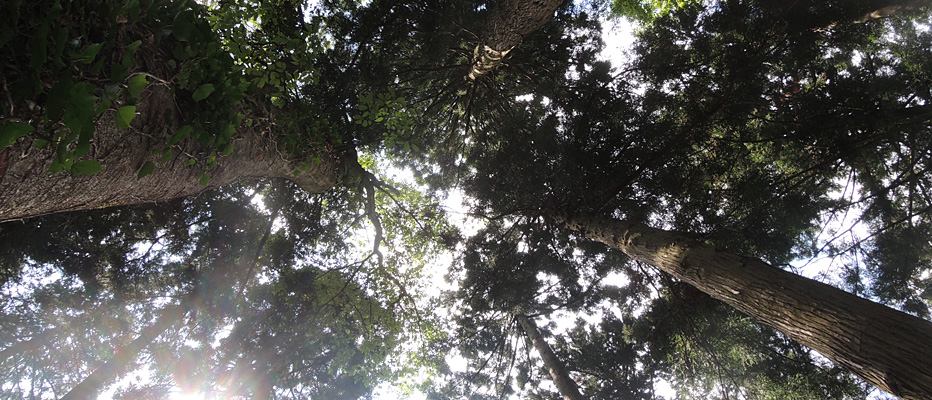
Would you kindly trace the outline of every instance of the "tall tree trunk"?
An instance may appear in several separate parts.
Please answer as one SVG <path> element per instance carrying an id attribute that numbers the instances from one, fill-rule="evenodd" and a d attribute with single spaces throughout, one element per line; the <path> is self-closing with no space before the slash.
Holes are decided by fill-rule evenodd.
<path id="1" fill-rule="evenodd" d="M 46 172 L 54 159 L 57 145 L 53 143 L 41 150 L 32 141 L 39 133 L 18 139 L 8 147 L 0 148 L 0 222 L 57 212 L 93 209 L 111 206 L 163 201 L 195 195 L 207 189 L 222 186 L 246 178 L 288 178 L 308 191 L 316 193 L 327 191 L 342 179 L 345 171 L 343 160 L 355 162 L 352 154 L 344 156 L 326 144 L 314 149 L 320 162 L 309 162 L 309 169 L 298 175 L 293 175 L 307 159 L 293 156 L 278 147 L 275 139 L 282 131 L 293 124 L 276 122 L 285 113 L 270 104 L 266 96 L 257 92 L 248 93 L 236 110 L 244 115 L 246 123 L 237 126 L 232 138 L 233 153 L 216 159 L 218 166 L 205 169 L 206 158 L 218 150 L 207 148 L 196 139 L 183 140 L 173 146 L 174 158 L 164 163 L 153 151 L 161 149 L 181 126 L 194 124 L 199 116 L 190 94 L 186 93 L 175 78 L 146 85 L 135 104 L 137 112 L 128 129 L 118 129 L 115 110 L 107 110 L 93 121 L 94 131 L 87 154 L 81 158 L 97 160 L 104 170 L 92 175 Z M 120 36 L 122 40 L 138 39 L 142 46 L 135 54 L 133 73 L 144 73 L 152 77 L 174 77 L 180 75 L 180 64 L 193 62 L 174 59 L 175 49 L 168 42 L 152 40 L 164 30 L 141 23 L 112 28 L 107 17 L 96 18 L 90 10 L 87 15 L 66 15 L 67 19 L 85 19 L 98 29 L 114 29 L 110 36 Z M 48 95 L 8 105 L 11 118 L 34 121 L 49 105 Z M 75 85 L 82 83 L 97 87 L 107 76 L 86 75 L 82 72 L 74 74 Z M 32 122 L 40 132 L 64 128 L 60 122 Z M 150 160 L 157 165 L 151 174 L 137 179 L 139 171 Z M 10 98 L 6 87 L 24 83 L 5 81 L 1 90 Z M 82 13 L 83 7 L 69 7 L 67 12 Z M 184 166 L 192 157 L 198 158 L 198 165 Z M 206 186 L 200 183 L 203 172 L 209 176 Z M 220 38 L 204 39 L 220 46 Z M 26 36 L 18 36 L 12 40 L 25 40 Z M 65 79 L 57 76 L 42 79 Z M 109 64 L 101 69 L 110 71 Z"/>
<path id="2" fill-rule="evenodd" d="M 916 10 L 929 4 L 927 0 L 835 0 L 832 8 L 834 12 L 830 15 L 823 13 L 814 13 L 809 9 L 815 5 L 822 5 L 809 2 L 799 2 L 779 0 L 758 0 L 762 7 L 775 15 L 775 17 L 786 21 L 791 31 L 820 30 L 832 29 L 838 25 L 863 23 L 890 16 Z"/>
<path id="3" fill-rule="evenodd" d="M 563 0 L 500 0 L 494 9 L 485 31 L 486 33 L 474 50 L 472 65 L 468 78 L 473 80 L 495 69 L 501 65 L 508 53 L 522 41 L 524 37 L 535 31 L 552 19 L 555 11 L 563 2 Z"/>
<path id="4" fill-rule="evenodd" d="M 678 233 L 656 229 L 639 224 L 591 215 L 580 216 L 552 215 L 553 219 L 567 228 L 624 252 L 633 259 L 653 265 L 685 282 L 772 327 L 800 343 L 817 351 L 835 363 L 881 389 L 907 400 L 932 399 L 932 323 L 813 280 L 774 267 L 758 259 L 743 257 L 723 251 Z"/>
<path id="5" fill-rule="evenodd" d="M 543 339 L 539 329 L 534 321 L 522 314 L 515 317 L 525 334 L 531 341 L 537 350 L 550 374 L 555 385 L 565 400 L 584 400 L 585 398 L 580 392 L 577 384 L 569 376 L 568 372 L 560 360 L 556 356 L 547 342 Z"/>
<path id="6" fill-rule="evenodd" d="M 862 14 L 858 17 L 852 20 L 853 23 L 863 23 L 907 12 L 916 10 L 923 6 L 923 1 L 919 0 L 909 0 L 905 1 L 889 1 L 876 4 L 869 11 Z M 930 5 L 927 1 L 924 6 L 928 6 Z"/>
<path id="7" fill-rule="evenodd" d="M 140 352 L 165 331 L 183 319 L 190 305 L 191 300 L 182 300 L 182 304 L 168 307 L 162 310 L 155 322 L 142 330 L 137 338 L 126 346 L 118 350 L 111 359 L 94 371 L 86 378 L 60 399 L 62 400 L 84 400 L 94 398 L 102 389 L 106 385 L 114 381 L 126 372 L 138 356 Z"/>
<path id="8" fill-rule="evenodd" d="M 282 154 L 271 139 L 256 126 L 250 127 L 242 126 L 233 139 L 234 150 L 231 155 L 218 157 L 219 166 L 205 170 L 197 166 L 184 166 L 188 156 L 177 156 L 166 163 L 161 163 L 151 154 L 154 148 L 163 144 L 171 132 L 164 132 L 163 115 L 177 107 L 168 88 L 152 84 L 137 104 L 138 115 L 133 119 L 131 129 L 116 130 L 113 111 L 106 112 L 96 123 L 97 127 L 88 158 L 101 162 L 104 171 L 91 175 L 72 175 L 65 172 L 51 174 L 46 171 L 55 156 L 52 147 L 37 149 L 27 137 L 0 151 L 0 222 L 59 212 L 93 209 L 111 206 L 163 201 L 195 195 L 207 189 L 221 186 L 252 177 L 288 178 L 310 192 L 319 193 L 330 189 L 342 178 L 345 171 L 343 159 L 332 151 L 321 150 L 320 163 L 310 163 L 310 168 L 296 177 L 293 173 L 300 161 Z M 146 161 L 154 161 L 157 167 L 151 174 L 137 179 L 138 172 Z M 175 153 L 199 154 L 198 144 L 190 143 Z M 207 186 L 199 184 L 201 171 L 211 176 Z"/>

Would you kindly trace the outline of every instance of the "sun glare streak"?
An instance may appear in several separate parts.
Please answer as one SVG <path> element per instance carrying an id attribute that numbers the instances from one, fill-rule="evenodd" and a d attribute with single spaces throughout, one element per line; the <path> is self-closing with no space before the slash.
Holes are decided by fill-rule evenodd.
<path id="1" fill-rule="evenodd" d="M 174 391 L 169 394 L 169 400 L 207 400 L 207 396 L 206 396 L 201 392 L 194 392 L 190 391 L 184 392 L 178 392 Z"/>

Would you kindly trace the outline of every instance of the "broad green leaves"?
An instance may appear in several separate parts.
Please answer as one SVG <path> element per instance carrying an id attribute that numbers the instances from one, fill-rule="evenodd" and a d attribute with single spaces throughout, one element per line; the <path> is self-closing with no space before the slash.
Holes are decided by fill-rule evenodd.
<path id="1" fill-rule="evenodd" d="M 194 127 L 190 125 L 185 125 L 175 131 L 175 132 L 169 139 L 167 143 L 169 145 L 173 145 L 179 142 L 188 138 L 193 131 Z"/>
<path id="2" fill-rule="evenodd" d="M 13 121 L 10 121 L 0 124 L 0 150 L 10 145 L 19 138 L 27 135 L 34 131 L 35 128 L 31 125 L 23 122 Z"/>
<path id="3" fill-rule="evenodd" d="M 377 126 L 384 128 L 384 144 L 386 148 L 391 149 L 397 146 L 403 147 L 405 152 L 419 151 L 419 147 L 413 141 L 413 119 L 408 109 L 407 99 L 396 95 L 392 88 L 386 93 L 380 93 L 374 96 L 371 92 L 359 96 L 359 104 L 358 108 L 361 113 L 355 116 L 356 123 L 364 127 Z"/>
<path id="4" fill-rule="evenodd" d="M 154 171 L 155 167 L 155 164 L 151 161 L 146 161 L 140 169 L 137 174 L 137 178 L 140 179 L 150 174 Z"/>
<path id="5" fill-rule="evenodd" d="M 192 98 L 196 101 L 200 101 L 206 99 L 209 95 L 215 91 L 214 85 L 210 83 L 205 83 L 197 88 L 192 94 Z"/>
<path id="6" fill-rule="evenodd" d="M 131 79 L 127 85 L 127 94 L 132 98 L 139 98 L 148 83 L 148 80 L 146 74 L 138 74 Z"/>
<path id="7" fill-rule="evenodd" d="M 72 173 L 77 174 L 92 175 L 102 171 L 102 166 L 98 161 L 94 160 L 82 160 L 74 163 L 71 168 Z"/>
<path id="8" fill-rule="evenodd" d="M 136 114 L 136 106 L 124 106 L 116 109 L 116 125 L 117 129 L 125 129 L 129 127 L 131 122 Z"/>

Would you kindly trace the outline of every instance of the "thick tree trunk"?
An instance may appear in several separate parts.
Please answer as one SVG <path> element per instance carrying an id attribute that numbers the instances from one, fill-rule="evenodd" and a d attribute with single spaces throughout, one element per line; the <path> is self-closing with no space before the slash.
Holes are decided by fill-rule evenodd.
<path id="1" fill-rule="evenodd" d="M 562 363 L 556 356 L 547 342 L 543 339 L 539 329 L 534 321 L 529 318 L 525 315 L 516 315 L 515 318 L 539 353 L 552 378 L 555 385 L 565 400 L 583 400 L 585 399 L 580 392 L 577 383 L 570 378 L 566 369 Z"/>
<path id="2" fill-rule="evenodd" d="M 828 285 L 774 267 L 758 259 L 743 257 L 719 250 L 681 234 L 648 227 L 644 225 L 594 216 L 577 216 L 553 215 L 554 220 L 569 229 L 623 251 L 633 259 L 653 265 L 774 328 L 795 340 L 817 351 L 835 363 L 881 389 L 907 400 L 932 399 L 932 322 L 927 321 L 862 298 Z"/>
<path id="3" fill-rule="evenodd" d="M 852 20 L 853 23 L 863 23 L 915 10 L 923 6 L 923 1 L 919 0 L 909 0 L 907 1 L 891 1 L 877 4 L 869 11 Z M 928 1 L 924 5 L 929 6 Z"/>
<path id="4" fill-rule="evenodd" d="M 183 319 L 188 310 L 184 301 L 181 305 L 170 306 L 162 310 L 157 320 L 152 324 L 143 329 L 135 340 L 126 346 L 118 350 L 111 359 L 94 371 L 86 378 L 60 399 L 63 400 L 84 400 L 94 398 L 105 386 L 123 375 L 130 367 L 141 351 L 165 331 Z"/>
<path id="5" fill-rule="evenodd" d="M 473 80 L 495 69 L 501 65 L 508 53 L 522 41 L 524 37 L 538 29 L 553 18 L 555 10 L 562 4 L 564 0 L 501 0 L 494 9 L 485 31 L 486 35 L 475 48 L 471 67 L 468 78 Z"/>
<path id="6" fill-rule="evenodd" d="M 331 189 L 344 175 L 343 161 L 333 152 L 321 151 L 319 164 L 311 164 L 311 168 L 297 176 L 292 175 L 299 161 L 279 153 L 273 141 L 255 127 L 241 127 L 233 139 L 234 153 L 218 158 L 219 166 L 205 170 L 197 166 L 184 166 L 188 156 L 178 156 L 164 164 L 151 154 L 154 148 L 163 144 L 171 132 L 164 132 L 163 116 L 176 106 L 169 89 L 152 84 L 137 104 L 138 113 L 129 129 L 119 130 L 115 127 L 114 112 L 108 111 L 96 123 L 97 127 L 88 158 L 98 160 L 103 167 L 103 171 L 93 175 L 71 175 L 66 172 L 51 174 L 46 172 L 54 156 L 52 146 L 38 150 L 27 137 L 0 151 L 0 222 L 59 212 L 163 201 L 195 195 L 207 189 L 222 186 L 249 177 L 279 177 L 293 180 L 306 190 L 317 193 Z M 154 161 L 157 168 L 150 174 L 138 180 L 138 170 L 147 161 Z M 189 144 L 181 150 L 189 154 L 199 154 L 195 144 Z M 199 183 L 201 171 L 211 176 L 206 186 Z"/>
<path id="7" fill-rule="evenodd" d="M 835 0 L 831 8 L 835 11 L 831 13 L 813 13 L 810 8 L 819 4 L 807 2 L 792 2 L 781 0 L 759 0 L 764 9 L 774 13 L 776 17 L 786 21 L 791 30 L 822 30 L 831 29 L 839 25 L 863 23 L 918 9 L 929 4 L 928 0 Z"/>

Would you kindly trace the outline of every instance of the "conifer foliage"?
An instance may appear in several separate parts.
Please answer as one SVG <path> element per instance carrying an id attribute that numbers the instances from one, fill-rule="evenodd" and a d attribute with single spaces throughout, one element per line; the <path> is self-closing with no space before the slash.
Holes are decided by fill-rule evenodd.
<path id="1" fill-rule="evenodd" d="M 165 398 L 178 393 L 214 398 L 304 399 L 366 398 L 393 388 L 392 396 L 419 393 L 431 398 L 662 399 L 667 385 L 682 399 L 864 399 L 879 389 L 906 400 L 932 398 L 932 276 L 932 21 L 929 6 L 918 1 L 833 0 L 816 4 L 763 0 L 569 2 L 556 0 L 412 1 L 190 0 L 36 0 L 0 4 L 10 22 L 0 29 L 0 358 L 0 395 L 4 398 Z M 637 38 L 624 55 L 604 60 L 601 22 L 611 18 L 633 22 Z M 460 195 L 468 201 L 452 210 L 443 201 Z"/>

